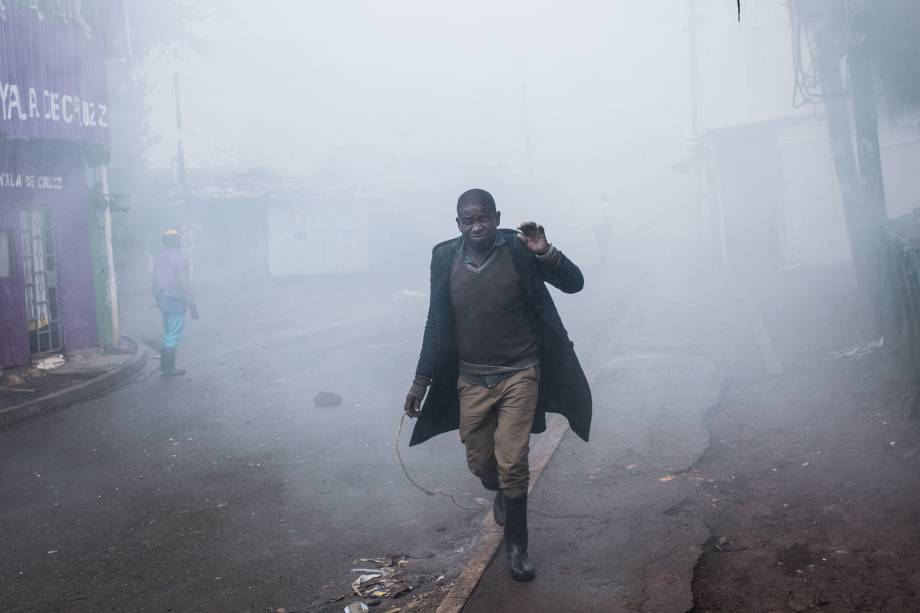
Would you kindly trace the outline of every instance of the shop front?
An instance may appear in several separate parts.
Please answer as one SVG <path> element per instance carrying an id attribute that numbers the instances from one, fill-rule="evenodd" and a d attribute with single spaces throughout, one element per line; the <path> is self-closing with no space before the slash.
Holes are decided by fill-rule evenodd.
<path id="1" fill-rule="evenodd" d="M 26 364 L 32 355 L 85 347 L 94 344 L 96 337 L 96 310 L 90 242 L 92 217 L 88 197 L 85 163 L 78 148 L 46 143 L 16 142 L 0 142 L 0 262 L 0 367 Z"/>
<path id="2" fill-rule="evenodd" d="M 109 137 L 104 45 L 84 18 L 63 20 L 52 16 L 41 18 L 23 4 L 3 7 L 0 20 L 0 368 L 27 364 L 34 356 L 83 348 L 97 341 L 96 285 L 91 240 L 99 223 L 94 168 L 102 165 L 107 157 Z"/>

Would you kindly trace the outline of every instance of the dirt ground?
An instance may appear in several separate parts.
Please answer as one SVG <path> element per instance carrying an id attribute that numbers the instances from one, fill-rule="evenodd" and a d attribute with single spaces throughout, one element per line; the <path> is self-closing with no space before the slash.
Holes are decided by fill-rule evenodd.
<path id="1" fill-rule="evenodd" d="M 787 274 L 774 285 L 753 289 L 764 306 L 763 320 L 782 362 L 782 374 L 768 377 L 761 368 L 740 364 L 733 366 L 719 404 L 709 415 L 711 446 L 692 471 L 682 477 L 698 483 L 698 495 L 675 512 L 704 518 L 712 534 L 694 572 L 694 612 L 865 611 L 920 612 L 920 479 L 920 423 L 907 419 L 913 391 L 896 357 L 886 348 L 845 356 L 849 348 L 878 339 L 873 316 L 857 306 L 855 286 L 846 270 Z"/>
<path id="2" fill-rule="evenodd" d="M 51 372 L 47 373 L 30 368 L 7 369 L 3 378 L 0 382 L 0 409 L 10 407 L 26 402 L 43 395 L 50 394 L 66 389 L 95 377 L 99 373 L 83 373 L 59 374 Z M 15 375 L 17 379 L 12 379 L 9 375 Z"/>
<path id="3" fill-rule="evenodd" d="M 37 399 L 72 387 L 94 378 L 126 362 L 137 350 L 132 340 L 125 338 L 117 348 L 103 349 L 99 347 L 91 347 L 66 354 L 66 364 L 50 370 L 41 370 L 32 365 L 9 368 L 0 371 L 0 410 Z"/>

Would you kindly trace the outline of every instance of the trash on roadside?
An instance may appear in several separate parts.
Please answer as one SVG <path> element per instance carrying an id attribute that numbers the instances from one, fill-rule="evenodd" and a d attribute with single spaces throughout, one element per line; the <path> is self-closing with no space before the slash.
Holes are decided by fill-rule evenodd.
<path id="1" fill-rule="evenodd" d="M 13 373 L 8 373 L 4 374 L 0 374 L 0 390 L 16 393 L 35 393 L 35 389 L 20 387 L 27 383 L 23 377 Z"/>
<path id="2" fill-rule="evenodd" d="M 33 362 L 33 366 L 37 369 L 43 371 L 53 370 L 65 364 L 66 362 L 63 355 L 58 355 L 50 356 Z"/>
<path id="3" fill-rule="evenodd" d="M 3 385 L 8 386 L 20 386 L 26 383 L 25 379 L 13 373 L 9 373 L 0 377 L 0 381 Z"/>
<path id="4" fill-rule="evenodd" d="M 344 608 L 344 613 L 368 613 L 369 608 L 364 602 L 356 601 L 351 603 Z"/>
<path id="5" fill-rule="evenodd" d="M 880 337 L 877 341 L 872 341 L 868 343 L 860 344 L 855 345 L 847 349 L 840 351 L 832 351 L 831 354 L 836 359 L 854 357 L 865 355 L 884 347 L 884 337 Z"/>
<path id="6" fill-rule="evenodd" d="M 673 480 L 675 476 L 671 475 L 666 475 L 658 479 L 659 481 L 664 482 L 668 482 Z"/>
<path id="7" fill-rule="evenodd" d="M 408 583 L 406 579 L 400 571 L 407 563 L 404 557 L 396 557 L 388 556 L 383 558 L 367 559 L 360 559 L 359 562 L 373 562 L 378 568 L 352 568 L 353 572 L 361 573 L 352 583 L 352 589 L 355 595 L 365 599 L 398 598 L 410 592 L 415 587 Z"/>
<path id="8" fill-rule="evenodd" d="M 342 397 L 339 395 L 331 392 L 321 391 L 314 396 L 314 404 L 319 407 L 337 406 L 342 404 Z"/>
<path id="9" fill-rule="evenodd" d="M 725 552 L 732 551 L 732 543 L 726 537 L 722 536 L 717 537 L 713 534 L 706 542 L 705 547 L 709 547 L 712 551 L 719 552 Z"/>
<path id="10" fill-rule="evenodd" d="M 412 290 L 404 289 L 394 294 L 394 299 L 420 298 L 424 298 L 428 295 L 425 292 L 417 290 Z"/>
<path id="11" fill-rule="evenodd" d="M 361 586 L 374 580 L 378 579 L 383 575 L 380 573 L 371 573 L 367 574 L 362 574 L 356 579 L 352 582 L 352 588 L 355 592 L 359 592 Z M 367 569 L 353 569 L 353 571 L 363 571 Z"/>

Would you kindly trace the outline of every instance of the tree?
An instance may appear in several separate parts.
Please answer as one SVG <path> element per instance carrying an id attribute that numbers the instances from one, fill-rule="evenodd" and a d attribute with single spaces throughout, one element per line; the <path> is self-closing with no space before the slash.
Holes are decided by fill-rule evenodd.
<path id="1" fill-rule="evenodd" d="M 866 292 L 871 292 L 875 287 L 878 228 L 888 218 L 878 132 L 877 103 L 881 84 L 892 109 L 920 108 L 920 5 L 914 0 L 789 0 L 793 31 L 797 93 L 812 101 L 822 101 L 826 112 L 829 138 L 840 190 L 857 278 Z M 804 67 L 803 46 L 808 48 L 816 68 L 812 75 Z"/>

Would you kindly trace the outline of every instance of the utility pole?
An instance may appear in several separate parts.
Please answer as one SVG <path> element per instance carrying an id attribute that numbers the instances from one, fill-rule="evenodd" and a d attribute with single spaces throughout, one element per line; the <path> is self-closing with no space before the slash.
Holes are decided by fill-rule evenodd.
<path id="1" fill-rule="evenodd" d="M 698 20 L 698 5 L 697 0 L 689 0 L 689 50 L 690 72 L 690 137 L 695 146 L 698 146 L 701 134 L 700 121 L 700 88 L 698 30 L 702 27 Z M 694 169 L 694 230 L 697 241 L 702 240 L 703 196 L 702 198 L 703 170 L 698 163 Z"/>
<path id="2" fill-rule="evenodd" d="M 98 272 L 94 272 L 94 284 L 96 288 L 97 310 L 97 341 L 101 344 L 117 347 L 121 339 L 119 309 L 118 290 L 112 234 L 112 216 L 113 202 L 110 194 L 108 165 L 103 163 L 93 168 L 93 177 L 96 193 L 95 205 L 99 229 L 93 231 L 94 257 L 100 257 L 102 261 L 96 264 Z M 118 34 L 123 38 L 121 52 L 116 61 L 109 57 L 108 68 L 109 84 L 113 82 L 113 70 L 116 65 L 123 75 L 125 68 L 133 53 L 130 21 L 127 0 L 121 0 L 112 7 L 118 10 L 121 23 L 122 32 L 110 32 L 117 40 Z M 121 211 L 126 207 L 115 206 Z M 98 303 L 104 301 L 103 305 Z"/>
<path id="3" fill-rule="evenodd" d="M 846 3 L 841 0 L 812 6 L 799 0 L 790 0 L 795 19 L 810 19 L 806 26 L 814 31 L 815 61 L 828 128 L 829 139 L 847 226 L 856 277 L 861 288 L 867 294 L 873 290 L 877 267 L 876 239 L 879 225 L 885 218 L 885 203 L 871 70 L 864 45 L 852 45 Z M 859 160 L 854 152 L 848 101 L 852 96 Z M 843 79 L 842 62 L 846 57 L 849 78 L 849 92 Z"/>
<path id="4" fill-rule="evenodd" d="M 689 48 L 690 70 L 690 87 L 691 91 L 690 100 L 690 109 L 691 137 L 696 138 L 699 136 L 700 126 L 699 93 L 700 94 L 699 80 L 698 31 L 701 26 L 698 22 L 697 4 L 697 0 L 690 0 L 689 5 Z"/>
<path id="5" fill-rule="evenodd" d="M 181 104 L 179 75 L 177 71 L 174 75 L 174 88 L 177 137 L 177 145 L 176 168 L 177 180 L 184 193 L 186 186 L 186 173 L 185 162 L 182 138 L 182 123 Z"/>

